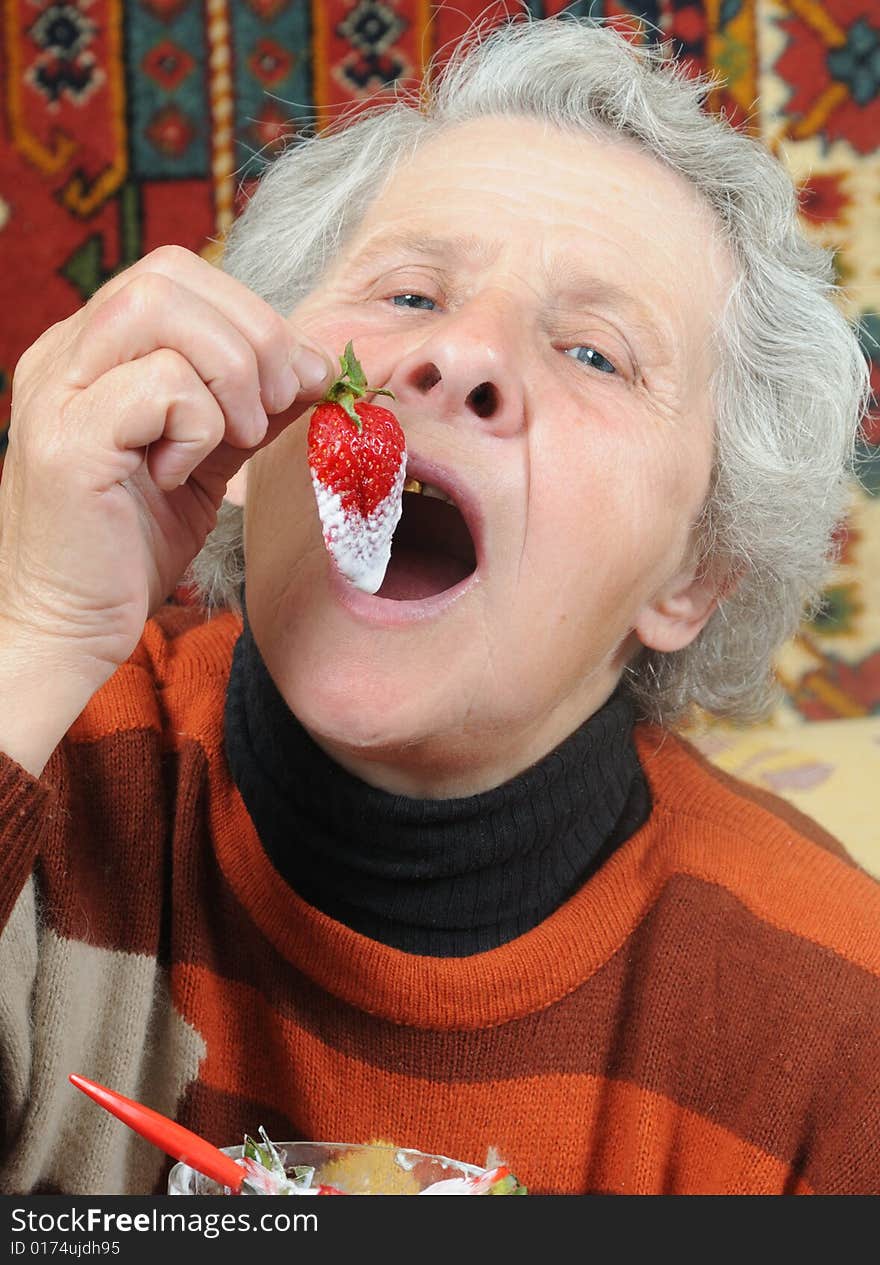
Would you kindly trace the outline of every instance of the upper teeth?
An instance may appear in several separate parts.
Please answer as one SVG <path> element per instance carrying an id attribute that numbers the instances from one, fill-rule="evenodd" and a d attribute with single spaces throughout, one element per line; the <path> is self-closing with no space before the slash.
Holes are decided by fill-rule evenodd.
<path id="1" fill-rule="evenodd" d="M 408 478 L 404 484 L 404 491 L 412 492 L 442 500 L 448 503 L 452 503 L 451 499 L 445 492 L 433 485 L 414 478 Z"/>

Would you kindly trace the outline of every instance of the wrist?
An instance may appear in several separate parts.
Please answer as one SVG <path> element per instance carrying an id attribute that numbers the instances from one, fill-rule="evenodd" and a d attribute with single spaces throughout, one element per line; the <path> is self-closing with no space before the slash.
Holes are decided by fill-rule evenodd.
<path id="1" fill-rule="evenodd" d="M 53 751 L 95 693 L 112 673 L 112 669 L 78 654 L 62 640 L 33 631 L 0 616 L 0 749 L 36 777 L 40 776 Z"/>

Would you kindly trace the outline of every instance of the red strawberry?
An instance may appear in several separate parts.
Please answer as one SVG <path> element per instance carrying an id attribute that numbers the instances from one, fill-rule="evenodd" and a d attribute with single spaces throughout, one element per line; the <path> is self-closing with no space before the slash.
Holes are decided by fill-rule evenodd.
<path id="1" fill-rule="evenodd" d="M 341 360 L 341 373 L 312 413 L 308 436 L 309 465 L 326 547 L 339 570 L 356 586 L 371 594 L 379 591 L 389 562 L 392 536 L 401 514 L 406 462 L 405 438 L 395 415 L 387 409 L 361 398 L 368 393 L 393 396 L 392 391 L 370 389 L 350 341 Z"/>

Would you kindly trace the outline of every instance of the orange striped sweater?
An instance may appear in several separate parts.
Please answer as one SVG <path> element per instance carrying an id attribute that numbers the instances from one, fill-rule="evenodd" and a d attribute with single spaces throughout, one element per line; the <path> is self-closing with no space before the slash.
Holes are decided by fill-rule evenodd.
<path id="1" fill-rule="evenodd" d="M 880 1193 L 880 888 L 808 819 L 716 771 L 688 744 L 667 731 L 639 725 L 635 739 L 654 803 L 650 818 L 577 893 L 534 930 L 494 950 L 464 958 L 422 958 L 371 941 L 311 908 L 282 883 L 266 858 L 224 759 L 222 706 L 240 620 L 168 606 L 149 624 L 135 654 L 94 697 L 37 780 L 0 755 L 0 1090 L 4 1125 L 0 1191 L 98 1193 L 161 1191 L 168 1168 L 162 1157 L 67 1084 L 75 1070 L 142 1100 L 223 1146 L 264 1125 L 275 1139 L 389 1140 L 482 1164 L 492 1146 L 534 1193 Z"/>

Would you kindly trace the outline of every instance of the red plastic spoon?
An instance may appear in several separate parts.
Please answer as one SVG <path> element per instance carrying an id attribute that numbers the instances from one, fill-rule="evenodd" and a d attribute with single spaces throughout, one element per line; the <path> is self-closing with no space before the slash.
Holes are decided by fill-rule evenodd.
<path id="1" fill-rule="evenodd" d="M 69 1081 L 141 1136 L 177 1160 L 184 1162 L 197 1171 L 239 1194 L 247 1173 L 233 1159 L 196 1134 L 154 1110 L 78 1074 L 70 1073 Z"/>

